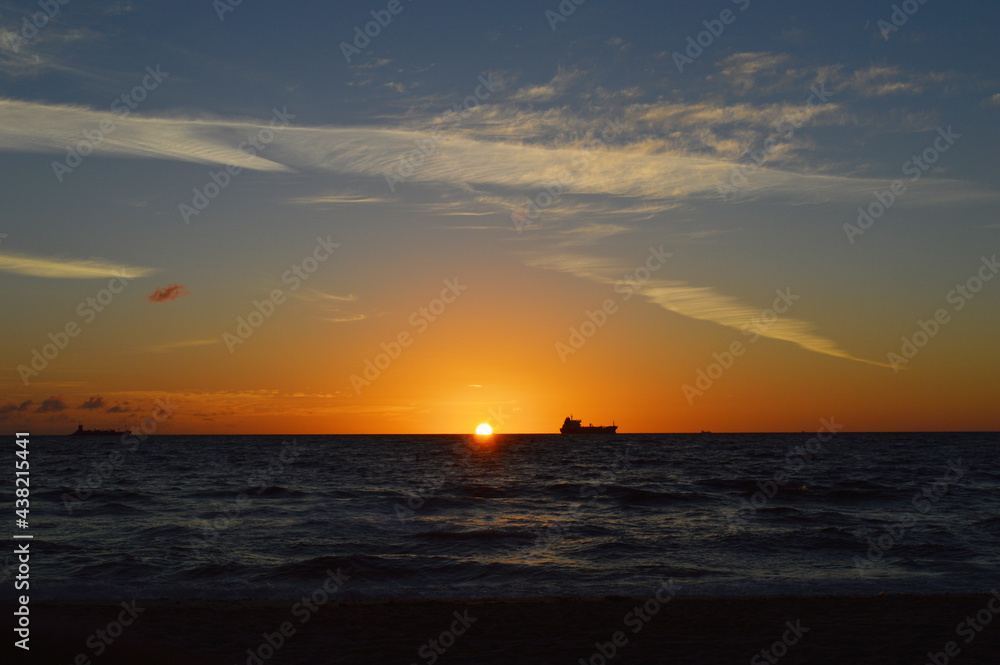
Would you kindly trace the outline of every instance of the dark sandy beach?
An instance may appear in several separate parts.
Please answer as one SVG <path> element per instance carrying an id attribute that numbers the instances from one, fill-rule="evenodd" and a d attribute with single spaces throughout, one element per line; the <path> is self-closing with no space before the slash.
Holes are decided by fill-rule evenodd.
<path id="1" fill-rule="evenodd" d="M 330 663 L 580 663 L 677 663 L 707 665 L 771 663 L 922 665 L 929 662 L 928 652 L 938 655 L 936 664 L 997 665 L 1000 661 L 1000 619 L 993 621 L 1000 599 L 989 595 L 899 595 L 860 597 L 674 598 L 662 594 L 663 603 L 647 598 L 509 600 L 351 601 L 308 607 L 280 601 L 138 601 L 130 614 L 119 601 L 36 602 L 31 605 L 32 630 L 30 659 L 19 651 L 16 662 L 48 663 L 221 664 L 265 663 L 315 665 Z M 119 617 L 131 623 L 120 630 L 112 625 Z"/>

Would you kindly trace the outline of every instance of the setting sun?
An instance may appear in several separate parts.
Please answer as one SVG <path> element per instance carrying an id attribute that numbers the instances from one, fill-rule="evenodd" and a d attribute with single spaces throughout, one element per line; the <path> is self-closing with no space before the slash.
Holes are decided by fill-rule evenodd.
<path id="1" fill-rule="evenodd" d="M 492 427 L 488 424 L 484 423 L 477 426 L 476 431 L 476 435 L 486 436 L 492 434 Z"/>

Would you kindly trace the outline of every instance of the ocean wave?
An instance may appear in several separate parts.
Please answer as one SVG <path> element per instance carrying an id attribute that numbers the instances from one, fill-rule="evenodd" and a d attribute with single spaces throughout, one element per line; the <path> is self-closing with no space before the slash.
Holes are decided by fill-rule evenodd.
<path id="1" fill-rule="evenodd" d="M 501 529 L 487 528 L 485 529 L 475 529 L 463 531 L 449 531 L 443 530 L 425 531 L 409 534 L 408 538 L 427 540 L 486 541 L 505 540 L 519 540 L 532 539 L 536 537 L 534 532 L 517 529 Z"/>
<path id="2" fill-rule="evenodd" d="M 70 511 L 61 502 L 91 462 L 71 440 L 52 437 L 39 461 L 40 488 L 32 487 L 33 524 L 40 553 L 39 593 L 97 598 L 109 590 L 166 597 L 287 597 L 340 567 L 353 577 L 346 593 L 366 597 L 442 597 L 557 594 L 588 595 L 642 589 L 652 579 L 672 575 L 687 582 L 691 593 L 741 594 L 745 590 L 867 590 L 852 566 L 852 556 L 865 556 L 868 542 L 914 509 L 911 496 L 945 472 L 947 458 L 977 460 L 977 473 L 953 487 L 879 562 L 877 591 L 957 589 L 999 577 L 1000 520 L 993 505 L 1000 490 L 1000 457 L 991 435 L 899 436 L 837 434 L 838 453 L 820 455 L 763 504 L 755 496 L 791 447 L 804 444 L 802 435 L 630 436 L 633 465 L 609 476 L 623 440 L 571 441 L 561 436 L 507 436 L 496 449 L 466 457 L 437 477 L 433 488 L 414 485 L 451 456 L 456 437 L 309 437 L 307 456 L 319 463 L 299 464 L 268 480 L 261 494 L 233 469 L 266 469 L 280 443 L 281 437 L 153 437 Z M 236 505 L 241 488 L 251 500 L 234 518 L 215 521 Z M 415 469 L 415 449 L 426 455 L 425 469 Z"/>
<path id="3" fill-rule="evenodd" d="M 678 492 L 615 485 L 605 488 L 604 495 L 617 502 L 621 505 L 671 505 L 681 503 L 689 503 L 703 500 L 707 498 L 705 494 L 694 492 Z"/>

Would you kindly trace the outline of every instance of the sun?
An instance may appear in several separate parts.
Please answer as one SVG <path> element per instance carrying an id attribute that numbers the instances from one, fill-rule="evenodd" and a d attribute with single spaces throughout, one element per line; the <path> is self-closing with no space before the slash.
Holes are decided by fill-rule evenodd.
<path id="1" fill-rule="evenodd" d="M 476 429 L 476 434 L 481 436 L 485 436 L 492 435 L 493 431 L 490 425 L 485 423 L 479 424 Z"/>

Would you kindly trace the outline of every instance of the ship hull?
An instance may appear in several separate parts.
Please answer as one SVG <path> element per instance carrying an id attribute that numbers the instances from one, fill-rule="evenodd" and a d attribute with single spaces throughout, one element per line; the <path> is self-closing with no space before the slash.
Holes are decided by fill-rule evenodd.
<path id="1" fill-rule="evenodd" d="M 108 430 L 86 430 L 78 429 L 70 434 L 70 436 L 116 436 L 125 435 L 126 431 Z"/>
<path id="2" fill-rule="evenodd" d="M 561 434 L 615 434 L 618 426 L 593 426 L 569 427 L 564 427 L 560 428 Z"/>

